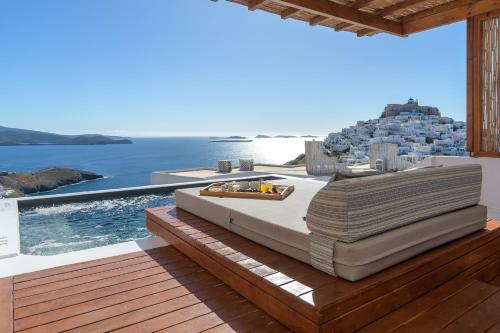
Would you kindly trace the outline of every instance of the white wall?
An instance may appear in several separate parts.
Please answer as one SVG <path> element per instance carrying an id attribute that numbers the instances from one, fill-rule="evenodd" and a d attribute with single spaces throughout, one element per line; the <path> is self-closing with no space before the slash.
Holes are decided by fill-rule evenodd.
<path id="1" fill-rule="evenodd" d="M 488 216 L 492 218 L 500 219 L 500 158 L 481 158 L 459 157 L 437 156 L 432 156 L 434 157 L 427 158 L 417 166 L 439 166 L 437 165 L 449 166 L 469 164 L 481 164 L 483 169 L 483 179 L 481 201 L 482 204 L 488 207 Z"/>

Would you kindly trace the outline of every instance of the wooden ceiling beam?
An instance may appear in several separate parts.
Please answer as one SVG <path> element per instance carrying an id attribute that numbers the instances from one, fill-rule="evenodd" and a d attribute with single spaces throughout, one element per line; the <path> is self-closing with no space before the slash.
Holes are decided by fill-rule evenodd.
<path id="1" fill-rule="evenodd" d="M 345 30 L 345 29 L 353 26 L 354 24 L 346 22 L 342 22 L 338 24 L 337 24 L 334 29 L 338 32 L 341 31 Z"/>
<path id="2" fill-rule="evenodd" d="M 403 34 L 410 34 L 426 30 L 440 26 L 464 20 L 470 17 L 486 13 L 491 11 L 500 9 L 500 1 L 496 0 L 457 0 L 450 2 L 407 16 L 402 19 L 403 29 Z"/>
<path id="3" fill-rule="evenodd" d="M 399 2 L 391 6 L 387 7 L 386 7 L 375 12 L 375 14 L 376 14 L 383 17 L 391 15 L 399 11 L 407 8 L 413 6 L 420 4 L 420 3 L 428 1 L 429 0 L 407 0 L 405 1 Z"/>
<path id="4" fill-rule="evenodd" d="M 295 8 L 291 7 L 286 9 L 281 12 L 281 18 L 283 19 L 287 19 L 296 14 L 301 11 L 300 10 L 300 9 Z"/>
<path id="5" fill-rule="evenodd" d="M 398 22 L 390 20 L 365 12 L 363 12 L 349 6 L 336 3 L 329 0 L 273 0 L 273 2 L 286 6 L 295 8 L 309 12 L 318 15 L 325 16 L 329 18 L 345 21 L 354 24 L 400 36 L 404 36 L 402 25 Z"/>
<path id="6" fill-rule="evenodd" d="M 368 6 L 376 0 L 355 0 L 350 6 L 357 9 L 366 7 Z"/>
<path id="7" fill-rule="evenodd" d="M 324 16 L 318 15 L 316 16 L 315 16 L 309 20 L 309 25 L 311 26 L 315 26 L 331 19 L 331 18 Z"/>
<path id="8" fill-rule="evenodd" d="M 363 28 L 365 29 L 359 29 L 361 30 L 357 31 L 357 36 L 360 37 L 371 35 L 371 34 L 376 33 L 376 30 L 371 29 L 367 28 Z"/>
<path id="9" fill-rule="evenodd" d="M 269 1 L 270 0 L 250 0 L 248 3 L 248 10 L 253 11 L 260 7 L 260 6 L 265 4 L 265 3 Z"/>
<path id="10" fill-rule="evenodd" d="M 424 2 L 429 0 L 407 0 L 400 2 L 382 9 L 375 12 L 375 14 L 376 14 L 383 17 L 391 15 L 398 11 L 405 9 L 409 7 L 417 5 Z"/>

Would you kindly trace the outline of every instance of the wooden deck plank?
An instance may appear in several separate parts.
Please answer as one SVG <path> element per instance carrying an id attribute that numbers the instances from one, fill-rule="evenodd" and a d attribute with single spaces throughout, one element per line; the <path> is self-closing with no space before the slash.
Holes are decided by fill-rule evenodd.
<path id="1" fill-rule="evenodd" d="M 499 318 L 498 322 L 497 322 L 490 327 L 486 332 L 487 333 L 500 333 L 500 320 Z"/>
<path id="2" fill-rule="evenodd" d="M 205 330 L 225 323 L 243 315 L 245 312 L 254 310 L 254 305 L 246 300 L 239 299 L 239 300 L 231 304 L 231 306 L 223 306 L 219 309 L 213 309 L 209 314 L 203 315 L 191 320 L 185 321 L 179 324 L 168 327 L 158 332 L 169 332 L 171 333 L 176 332 L 180 333 L 187 332 L 201 332 Z"/>
<path id="3" fill-rule="evenodd" d="M 107 258 L 94 260 L 81 263 L 72 264 L 28 273 L 18 275 L 13 278 L 15 283 L 41 278 L 83 269 L 107 264 L 120 261 L 139 257 L 143 256 L 147 256 L 151 255 L 160 251 L 165 251 L 164 247 L 144 251 L 140 251 L 127 254 L 120 255 Z"/>
<path id="4" fill-rule="evenodd" d="M 14 278 L 10 277 L 0 279 L 0 332 L 13 332 L 13 279 Z"/>
<path id="5" fill-rule="evenodd" d="M 188 265 L 196 267 L 193 263 L 182 263 L 167 270 L 164 266 L 160 266 L 137 271 L 129 272 L 116 276 L 80 285 L 73 286 L 33 296 L 15 299 L 14 304 L 15 308 L 23 307 L 34 304 L 43 303 L 52 300 L 56 300 L 61 298 L 107 287 L 117 285 L 121 283 L 143 279 L 160 274 L 164 274 L 170 277 L 175 273 L 175 268 Z"/>
<path id="6" fill-rule="evenodd" d="M 405 306 L 398 309 L 377 320 L 359 331 L 361 333 L 384 333 L 393 331 L 398 327 L 431 308 L 437 304 L 451 297 L 471 284 L 475 281 L 466 277 L 460 277 L 450 281 L 426 294 Z"/>
<path id="7" fill-rule="evenodd" d="M 101 332 L 115 329 L 136 332 L 156 330 L 199 332 L 212 329 L 241 332 L 256 328 L 261 332 L 289 332 L 286 328 L 192 261 L 172 247 L 167 247 L 150 255 L 143 252 L 63 267 L 23 275 L 22 278 L 8 278 L 0 280 L 0 332 L 59 332 L 63 331 L 84 332 Z M 159 266 L 131 272 L 121 268 L 139 266 L 143 260 L 155 261 Z M 50 286 L 47 292 L 23 297 L 26 290 Z M 69 281 L 84 282 L 74 286 L 66 286 Z M 99 276 L 98 280 L 87 281 L 88 276 Z M 53 286 L 65 282 L 60 289 Z M 110 276 L 105 272 L 122 273 Z M 261 275 L 264 270 L 260 267 Z"/>
<path id="8" fill-rule="evenodd" d="M 142 256 L 109 263 L 103 265 L 95 266 L 58 274 L 15 283 L 15 289 L 18 290 L 51 283 L 94 274 L 130 266 L 147 262 L 153 262 L 164 255 L 160 252 L 155 254 Z M 175 255 L 176 259 L 182 259 L 181 255 Z M 175 256 L 169 256 L 173 262 Z"/>
<path id="9" fill-rule="evenodd" d="M 242 332 L 249 331 L 251 327 L 255 331 L 265 332 L 265 328 L 269 323 L 274 321 L 270 316 L 259 310 L 255 310 L 257 311 L 250 312 L 242 316 L 218 326 L 205 330 L 204 332 L 216 333 L 227 332 Z"/>
<path id="10" fill-rule="evenodd" d="M 162 315 L 122 329 L 116 330 L 116 332 L 126 333 L 127 332 L 134 333 L 143 330 L 149 332 L 158 332 L 162 330 L 188 321 L 190 322 L 194 319 L 218 310 L 226 305 L 228 308 L 239 305 L 237 304 L 242 301 L 240 296 L 234 292 L 232 292 L 222 295 L 213 294 L 211 298 L 207 299 L 202 302 L 173 311 Z M 213 327 L 213 325 L 209 323 L 209 327 Z M 194 331 L 196 331 L 196 327 L 194 327 Z"/>
<path id="11" fill-rule="evenodd" d="M 467 255 L 454 260 L 445 265 L 434 270 L 384 295 L 366 303 L 360 306 L 354 310 L 324 325 L 326 330 L 334 327 L 337 329 L 342 328 L 343 331 L 352 331 L 357 330 L 374 320 L 374 318 L 379 318 L 399 308 L 402 304 L 406 304 L 410 302 L 414 299 L 423 295 L 431 289 L 438 287 L 464 271 L 464 268 L 474 264 L 476 261 L 467 262 L 472 258 L 476 260 L 485 256 L 479 253 L 493 253 L 495 248 L 498 248 L 500 242 L 489 243 Z"/>
<path id="12" fill-rule="evenodd" d="M 137 264 L 119 268 L 90 275 L 76 276 L 78 277 L 42 285 L 30 287 L 18 290 L 16 290 L 15 299 L 42 294 L 52 291 L 57 291 L 64 288 L 71 287 L 105 279 L 116 277 L 128 273 L 140 271 L 151 268 L 161 267 L 165 269 L 164 265 L 175 264 L 171 258 L 160 257 L 159 259 Z M 189 262 L 185 262 L 186 264 L 190 264 Z"/>
<path id="13" fill-rule="evenodd" d="M 447 326 L 441 331 L 444 333 L 449 333 L 484 332 L 500 320 L 500 292 L 496 293 L 465 313 L 456 320 Z"/>
<path id="14" fill-rule="evenodd" d="M 500 276 L 495 277 L 497 278 L 492 279 L 489 283 L 500 287 Z"/>
<path id="15" fill-rule="evenodd" d="M 73 316 L 69 316 L 61 320 L 34 327 L 22 332 L 49 332 L 73 331 L 87 332 L 108 331 L 124 326 L 126 322 L 139 323 L 146 318 L 150 318 L 156 314 L 160 314 L 194 304 L 197 304 L 203 301 L 192 294 L 188 288 L 184 286 L 163 291 L 164 292 L 144 296 L 124 303 L 120 303 L 96 310 Z M 212 279 L 196 284 L 196 292 L 200 288 L 210 289 L 214 291 L 232 292 L 230 288 L 221 284 L 217 279 L 211 278 Z M 143 317 L 133 316 L 137 312 L 141 313 Z M 120 321 L 115 321 L 118 316 L 122 318 Z"/>
<path id="16" fill-rule="evenodd" d="M 189 257 L 196 261 L 246 297 L 295 330 L 307 332 L 312 330 L 348 332 L 360 329 L 380 318 L 385 316 L 460 275 L 473 274 L 492 274 L 489 266 L 483 262 L 497 253 L 497 249 L 500 245 L 500 230 L 497 222 L 488 223 L 488 230 L 480 231 L 468 236 L 435 249 L 356 283 L 352 283 L 325 274 L 303 263 L 278 253 L 227 231 L 216 233 L 211 229 L 212 236 L 204 237 L 188 227 L 193 223 L 199 228 L 203 227 L 203 220 L 172 206 L 170 209 L 151 209 L 147 211 L 147 224 L 149 229 L 163 237 Z M 272 307 L 267 303 L 268 297 L 256 297 L 255 290 L 272 297 L 275 302 Z M 300 321 L 305 322 L 312 321 L 316 327 L 300 327 Z M 253 284 L 255 291 L 249 293 L 248 286 Z M 292 324 L 286 320 L 292 317 L 296 322 Z M 296 313 L 296 317 L 291 316 L 290 310 Z M 225 272 L 220 276 L 218 271 Z M 206 225 L 214 225 L 205 221 Z M 490 259 L 493 267 L 494 259 Z M 189 230 L 188 234 L 182 230 Z M 477 273 L 482 269 L 484 273 Z"/>
<path id="17" fill-rule="evenodd" d="M 111 296 L 118 295 L 125 292 L 130 292 L 137 289 L 160 284 L 164 285 L 166 290 L 170 286 L 178 284 L 188 283 L 192 278 L 192 274 L 196 275 L 196 279 L 203 279 L 208 273 L 199 267 L 195 266 L 189 267 L 175 274 L 175 279 L 171 274 L 165 273 L 157 274 L 146 278 L 133 280 L 110 286 L 98 289 L 91 290 L 76 294 L 59 298 L 52 300 L 14 309 L 14 318 L 18 319 L 43 313 L 56 310 L 61 308 L 70 307 L 82 303 L 87 302 L 101 298 Z"/>
<path id="18" fill-rule="evenodd" d="M 498 292 L 499 288 L 493 286 L 482 282 L 474 282 L 458 293 L 413 319 L 394 330 L 395 333 L 420 331 L 423 332 L 439 332 L 462 315 L 479 304 L 492 295 Z"/>
<path id="19" fill-rule="evenodd" d="M 160 298 L 162 293 L 172 289 L 190 285 L 194 283 L 200 283 L 204 280 L 208 280 L 213 281 L 213 276 L 207 273 L 198 273 L 194 275 L 188 275 L 188 278 L 184 285 L 178 279 L 173 279 L 139 288 L 126 291 L 125 289 L 119 293 L 94 299 L 89 301 L 82 300 L 78 303 L 73 305 L 63 307 L 59 306 L 57 309 L 45 311 L 38 314 L 21 318 L 16 318 L 16 330 L 21 330 L 45 324 L 72 316 L 98 310 L 118 304 L 144 298 L 149 295 L 158 294 Z"/>

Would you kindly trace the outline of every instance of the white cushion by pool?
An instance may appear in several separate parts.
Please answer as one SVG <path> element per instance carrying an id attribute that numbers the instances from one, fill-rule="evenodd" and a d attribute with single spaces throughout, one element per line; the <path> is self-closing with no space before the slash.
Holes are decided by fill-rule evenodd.
<path id="1" fill-rule="evenodd" d="M 303 218 L 306 214 L 308 206 L 313 196 L 326 184 L 323 182 L 294 179 L 272 181 L 273 184 L 295 185 L 295 191 L 282 201 L 213 197 L 199 196 L 200 188 L 181 189 L 175 191 L 177 207 L 188 211 L 207 220 L 259 243 L 281 252 L 276 246 L 269 246 L 273 242 L 277 242 L 279 246 L 285 245 L 296 253 L 300 253 L 300 258 L 297 259 L 309 262 L 309 231 Z"/>

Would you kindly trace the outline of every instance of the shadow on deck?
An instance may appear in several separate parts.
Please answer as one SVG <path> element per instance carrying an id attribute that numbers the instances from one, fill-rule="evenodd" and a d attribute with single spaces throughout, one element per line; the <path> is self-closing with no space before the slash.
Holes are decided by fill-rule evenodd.
<path id="1" fill-rule="evenodd" d="M 254 326 L 258 331 L 283 332 L 288 330 L 211 274 L 172 247 L 166 247 L 46 270 L 17 276 L 0 280 L 0 299 L 2 306 L 0 312 L 0 332 L 106 332 L 110 331 L 129 332 L 196 332 L 200 331 L 221 332 L 243 332 Z"/>

